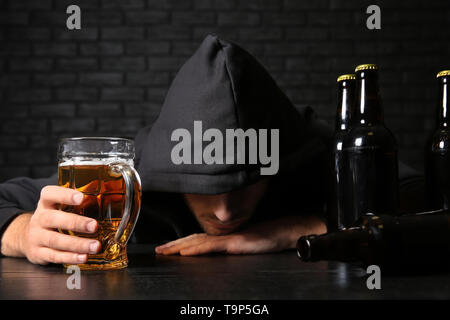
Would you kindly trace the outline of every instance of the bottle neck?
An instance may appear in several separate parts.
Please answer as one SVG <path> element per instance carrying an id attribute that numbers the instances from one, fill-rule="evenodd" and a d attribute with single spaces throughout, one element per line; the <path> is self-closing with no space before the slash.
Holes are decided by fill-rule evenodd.
<path id="1" fill-rule="evenodd" d="M 315 235 L 301 237 L 297 243 L 297 251 L 299 258 L 303 261 L 336 260 L 337 261 L 357 261 L 364 258 L 362 248 L 367 248 L 371 234 L 363 228 L 357 227 L 317 236 Z"/>
<path id="2" fill-rule="evenodd" d="M 336 131 L 347 131 L 350 126 L 351 113 L 353 109 L 354 96 L 355 86 L 355 80 L 348 79 L 350 80 L 344 80 L 339 83 L 339 94 L 338 101 L 339 101 L 337 110 L 335 128 Z"/>
<path id="3" fill-rule="evenodd" d="M 438 126 L 441 127 L 448 127 L 450 124 L 450 117 L 448 113 L 448 93 L 449 95 L 448 87 L 449 77 L 447 76 L 439 78 L 439 88 L 438 117 L 437 122 L 438 120 Z"/>
<path id="4" fill-rule="evenodd" d="M 357 125 L 365 125 L 382 124 L 384 121 L 383 113 L 379 91 L 377 70 L 361 70 L 356 73 L 357 85 L 355 103 L 355 107 L 352 116 L 352 124 Z"/>
<path id="5" fill-rule="evenodd" d="M 355 261 L 360 261 L 367 265 L 375 264 L 386 270 L 394 270 L 403 271 L 407 268 L 421 270 L 428 269 L 434 271 L 442 267 L 448 272 L 450 265 L 450 210 L 441 210 L 411 214 L 395 217 L 387 215 L 379 216 L 364 216 L 356 227 L 318 236 L 305 236 L 300 238 L 297 243 L 297 251 L 299 258 L 303 261 L 331 260 L 348 262 Z"/>

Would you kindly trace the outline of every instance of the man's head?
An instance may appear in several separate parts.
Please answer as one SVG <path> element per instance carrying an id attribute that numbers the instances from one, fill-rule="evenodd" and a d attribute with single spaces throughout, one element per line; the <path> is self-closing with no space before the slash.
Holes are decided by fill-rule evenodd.
<path id="1" fill-rule="evenodd" d="M 230 233 L 236 230 L 251 218 L 260 200 L 266 192 L 268 183 L 267 178 L 256 183 L 234 191 L 215 195 L 187 194 L 183 194 L 186 204 L 187 204 L 206 233 L 212 235 L 221 235 Z"/>

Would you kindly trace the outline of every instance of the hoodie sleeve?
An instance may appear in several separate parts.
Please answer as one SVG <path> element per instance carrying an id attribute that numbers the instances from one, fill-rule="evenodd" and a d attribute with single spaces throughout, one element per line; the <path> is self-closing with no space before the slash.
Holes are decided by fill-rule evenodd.
<path id="1" fill-rule="evenodd" d="M 43 187 L 47 185 L 57 185 L 57 173 L 48 178 L 38 179 L 33 179 L 25 177 L 21 177 L 12 179 L 0 184 L 0 239 L 11 221 L 21 213 L 30 212 L 34 211 L 39 200 L 40 196 L 40 192 Z"/>

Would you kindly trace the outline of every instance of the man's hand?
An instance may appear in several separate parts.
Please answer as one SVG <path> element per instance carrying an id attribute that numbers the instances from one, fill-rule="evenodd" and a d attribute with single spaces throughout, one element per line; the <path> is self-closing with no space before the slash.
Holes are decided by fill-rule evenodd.
<path id="1" fill-rule="evenodd" d="M 34 214 L 23 214 L 18 217 L 8 226 L 2 238 L 2 253 L 7 256 L 26 257 L 30 262 L 38 264 L 56 263 L 77 264 L 86 262 L 88 253 L 91 254 L 97 253 L 100 249 L 100 243 L 96 240 L 83 238 L 59 233 L 57 229 L 69 230 L 74 232 L 93 233 L 97 230 L 98 225 L 96 220 L 75 214 L 57 210 L 58 204 L 73 205 L 80 205 L 83 200 L 83 194 L 75 190 L 56 186 L 47 186 L 42 189 L 40 199 Z"/>
<path id="2" fill-rule="evenodd" d="M 178 254 L 185 256 L 199 255 L 216 252 L 221 252 L 229 254 L 252 254 L 282 251 L 288 249 L 295 248 L 297 239 L 301 236 L 311 234 L 321 234 L 326 232 L 326 228 L 325 224 L 315 217 L 286 217 L 273 221 L 269 221 L 250 227 L 245 230 L 227 235 L 215 236 L 204 233 L 191 235 L 165 244 L 156 248 L 155 250 L 157 254 L 167 255 Z"/>

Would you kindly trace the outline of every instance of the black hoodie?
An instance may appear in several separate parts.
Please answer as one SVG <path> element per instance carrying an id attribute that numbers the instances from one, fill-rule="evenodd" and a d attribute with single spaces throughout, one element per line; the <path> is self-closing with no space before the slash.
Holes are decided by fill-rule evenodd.
<path id="1" fill-rule="evenodd" d="M 275 218 L 281 216 L 315 214 L 325 219 L 325 208 L 329 182 L 326 156 L 332 134 L 332 128 L 318 118 L 310 107 L 295 107 L 280 89 L 265 69 L 248 53 L 237 45 L 211 35 L 206 37 L 194 55 L 181 67 L 168 92 L 159 116 L 153 125 L 142 128 L 135 137 L 136 155 L 135 163 L 142 180 L 143 200 L 140 217 L 134 232 L 133 242 L 156 242 L 178 238 L 202 230 L 183 201 L 181 193 L 218 194 L 238 189 L 263 179 L 269 179 L 269 188 L 254 214 L 253 221 Z M 276 175 L 262 177 L 260 168 L 266 166 L 259 162 L 255 164 L 192 164 L 174 164 L 171 158 L 172 150 L 178 142 L 171 139 L 175 129 L 185 129 L 191 133 L 192 145 L 196 143 L 203 148 L 209 143 L 194 139 L 194 121 L 201 121 L 203 130 L 218 129 L 225 138 L 227 129 L 256 129 L 279 130 L 279 169 Z M 15 179 L 0 185 L 0 225 L 6 226 L 9 221 L 20 212 L 33 211 L 38 200 L 40 188 L 46 184 L 56 184 L 56 176 L 46 180 L 34 180 L 26 178 Z M 421 177 L 416 173 L 410 173 L 408 177 Z"/>
<path id="2" fill-rule="evenodd" d="M 137 152 L 137 168 L 142 180 L 145 202 L 142 212 L 153 211 L 152 215 L 143 216 L 142 220 L 149 219 L 146 223 L 140 222 L 136 230 L 137 237 L 142 238 L 150 224 L 159 229 L 163 224 L 177 232 L 172 238 L 202 231 L 182 201 L 181 193 L 218 194 L 241 188 L 265 178 L 270 180 L 268 192 L 257 209 L 254 220 L 267 219 L 284 215 L 317 214 L 323 216 L 327 185 L 325 156 L 332 133 L 331 128 L 317 118 L 311 108 L 305 107 L 296 109 L 265 69 L 247 52 L 237 45 L 211 35 L 206 37 L 194 55 L 183 65 L 173 81 L 159 116 L 153 125 L 141 130 L 136 138 Z M 208 164 L 193 164 L 193 158 L 190 164 L 173 164 L 171 157 L 172 150 L 177 143 L 170 138 L 175 129 L 184 128 L 191 133 L 192 145 L 203 141 L 194 141 L 194 121 L 201 121 L 203 132 L 211 128 L 218 129 L 225 138 L 227 129 L 269 129 L 279 129 L 279 170 L 275 176 L 261 176 L 262 163 L 252 164 Z M 224 154 L 227 146 L 223 141 Z M 159 231 L 153 230 L 152 237 Z M 210 142 L 203 142 L 203 148 Z"/>
<path id="3" fill-rule="evenodd" d="M 280 173 L 286 166 L 298 167 L 325 150 L 327 141 L 331 135 L 330 128 L 316 118 L 310 108 L 296 109 L 267 72 L 251 55 L 236 45 L 213 36 L 207 36 L 193 56 L 183 65 L 173 81 L 159 116 L 151 128 L 143 129 L 136 139 L 139 162 L 137 167 L 142 179 L 144 190 L 209 194 L 217 194 L 236 189 L 254 182 L 261 178 L 259 165 L 219 164 L 204 165 L 184 164 L 174 164 L 171 160 L 171 151 L 175 144 L 171 139 L 172 132 L 179 128 L 186 128 L 194 136 L 193 127 L 195 121 L 202 121 L 203 132 L 211 127 L 221 131 L 225 138 L 225 129 L 232 129 L 280 129 Z"/>

